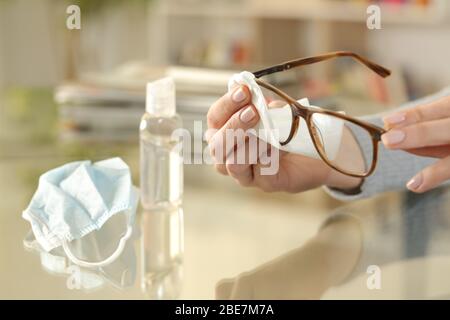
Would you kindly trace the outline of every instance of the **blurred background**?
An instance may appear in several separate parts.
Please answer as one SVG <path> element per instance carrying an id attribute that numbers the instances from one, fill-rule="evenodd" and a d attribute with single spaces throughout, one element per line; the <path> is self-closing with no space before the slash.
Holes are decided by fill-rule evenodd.
<path id="1" fill-rule="evenodd" d="M 450 5 L 445 0 L 387 0 L 383 1 L 343 0 L 281 0 L 276 2 L 267 0 L 99 0 L 95 1 L 81 0 L 64 1 L 48 0 L 0 0 L 0 70 L 1 114 L 0 156 L 28 155 L 34 157 L 48 147 L 69 156 L 92 156 L 104 149 L 104 156 L 123 146 L 137 146 L 137 125 L 144 109 L 144 90 L 146 82 L 168 74 L 175 78 L 177 89 L 177 107 L 186 128 L 192 130 L 194 120 L 204 121 L 209 105 L 226 91 L 226 85 L 231 73 L 243 70 L 253 70 L 292 59 L 338 50 L 351 50 L 393 70 L 392 77 L 383 80 L 350 59 L 345 58 L 304 67 L 277 75 L 268 80 L 279 86 L 289 86 L 291 94 L 298 98 L 307 97 L 316 105 L 357 115 L 383 112 L 410 100 L 436 91 L 450 83 L 450 70 L 447 59 L 450 55 Z M 81 10 L 81 29 L 68 30 L 66 8 L 71 4 L 77 4 Z M 381 7 L 381 29 L 370 30 L 365 23 L 369 15 L 366 11 L 371 3 Z M 40 147 L 30 150 L 26 142 Z"/>
<path id="2" fill-rule="evenodd" d="M 296 86 L 298 98 L 306 96 L 321 106 L 345 109 L 355 115 L 373 113 L 440 89 L 450 82 L 450 69 L 446 60 L 450 53 L 449 30 L 449 5 L 444 0 L 388 0 L 384 1 L 342 0 L 297 1 L 291 0 L 272 1 L 266 0 L 132 0 L 65 1 L 45 0 L 34 1 L 18 0 L 0 0 L 0 89 L 10 91 L 18 88 L 55 89 L 55 100 L 58 104 L 59 136 L 65 139 L 79 138 L 117 140 L 126 139 L 135 133 L 135 120 L 142 114 L 143 85 L 147 81 L 168 73 L 176 78 L 179 91 L 179 112 L 184 113 L 186 127 L 193 118 L 204 115 L 211 102 L 225 91 L 226 82 L 232 71 L 252 70 L 291 59 L 337 50 L 350 50 L 364 55 L 394 71 L 393 75 L 384 82 L 353 62 L 345 59 L 302 68 L 282 77 L 289 79 L 271 79 L 275 82 L 292 81 Z M 66 7 L 75 3 L 81 7 L 81 30 L 67 30 L 66 25 Z M 366 9 L 371 2 L 381 6 L 381 30 L 369 30 L 366 25 L 367 16 Z M 115 108 L 106 109 L 100 106 L 126 106 L 128 112 Z M 110 124 L 101 116 L 109 112 Z M 121 129 L 110 135 L 109 128 Z M 94 129 L 92 118 L 99 119 Z"/>
<path id="3" fill-rule="evenodd" d="M 204 120 L 209 105 L 225 92 L 228 79 L 235 72 L 245 70 L 251 71 L 288 60 L 338 50 L 354 51 L 392 70 L 392 77 L 380 79 L 350 59 L 335 60 L 290 71 L 269 80 L 278 85 L 291 85 L 297 98 L 307 97 L 316 105 L 357 115 L 384 112 L 409 100 L 437 91 L 450 84 L 450 2 L 443 0 L 387 0 L 383 1 L 345 0 L 192 0 L 0 0 L 0 169 L 2 180 L 0 190 L 12 196 L 0 204 L 1 213 L 15 213 L 14 224 L 20 220 L 19 213 L 26 205 L 34 191 L 40 174 L 65 162 L 82 159 L 97 160 L 119 155 L 131 166 L 135 185 L 139 180 L 138 122 L 144 111 L 146 82 L 167 75 L 174 76 L 177 88 L 177 107 L 186 128 L 192 130 L 193 120 Z M 217 267 L 228 267 L 226 274 L 231 276 L 305 241 L 314 234 L 324 217 L 340 204 L 318 189 L 297 196 L 278 194 L 269 196 L 256 190 L 238 188 L 232 180 L 217 174 L 208 165 L 185 166 L 185 207 L 187 227 L 202 232 L 207 228 L 222 228 L 221 239 L 211 240 L 218 233 L 186 233 L 186 242 L 203 244 L 185 252 L 187 257 L 200 257 L 209 243 L 225 255 L 214 262 Z M 204 286 L 193 280 L 187 281 L 188 288 L 198 287 L 196 297 L 211 297 L 212 283 L 224 275 L 213 272 Z M 375 3 L 381 7 L 381 30 L 368 30 L 366 7 Z M 75 3 L 81 7 L 81 30 L 66 28 L 67 7 Z M 364 206 L 385 208 L 399 199 L 395 194 L 386 194 L 381 201 L 365 201 Z M 279 240 L 267 243 L 264 252 L 257 250 L 269 233 Z M 206 274 L 215 268 L 205 265 L 208 271 L 191 268 L 191 272 Z M 218 220 L 210 220 L 211 207 L 216 207 Z M 20 238 L 28 228 L 24 222 L 18 227 Z M 13 233 L 2 222 L 0 234 Z M 231 260 L 225 258 L 232 250 L 238 251 Z M 4 214 L 0 219 L 14 219 Z"/>

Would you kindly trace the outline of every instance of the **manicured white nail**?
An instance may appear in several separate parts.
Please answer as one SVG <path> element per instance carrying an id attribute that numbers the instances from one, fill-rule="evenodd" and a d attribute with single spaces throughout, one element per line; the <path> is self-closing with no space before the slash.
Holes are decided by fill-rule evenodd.
<path id="1" fill-rule="evenodd" d="M 407 188 L 410 190 L 414 191 L 418 189 L 421 185 L 423 181 L 422 174 L 418 174 L 410 180 L 407 184 Z"/>
<path id="2" fill-rule="evenodd" d="M 242 122 L 247 123 L 254 119 L 256 115 L 256 114 L 251 106 L 248 106 L 242 111 L 240 115 L 240 119 Z"/>
<path id="3" fill-rule="evenodd" d="M 237 103 L 241 102 L 246 99 L 246 94 L 243 89 L 242 87 L 238 87 L 240 88 L 238 89 L 234 92 L 232 96 L 232 100 Z"/>
<path id="4" fill-rule="evenodd" d="M 406 136 L 404 132 L 400 130 L 391 130 L 386 133 L 382 135 L 383 144 L 392 145 L 398 144 L 404 140 Z"/>
<path id="5" fill-rule="evenodd" d="M 396 113 L 385 117 L 384 120 L 386 123 L 396 125 L 394 124 L 399 124 L 406 120 L 406 114 L 404 113 Z"/>

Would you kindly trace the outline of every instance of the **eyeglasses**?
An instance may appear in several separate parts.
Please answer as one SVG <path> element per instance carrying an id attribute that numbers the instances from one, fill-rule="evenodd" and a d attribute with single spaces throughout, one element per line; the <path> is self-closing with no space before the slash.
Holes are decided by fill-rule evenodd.
<path id="1" fill-rule="evenodd" d="M 340 113 L 322 109 L 308 107 L 303 105 L 278 88 L 258 78 L 276 73 L 285 71 L 296 67 L 308 65 L 339 57 L 351 57 L 384 78 L 390 75 L 391 71 L 354 53 L 345 51 L 339 51 L 290 61 L 257 71 L 253 73 L 267 100 L 272 101 L 280 101 L 285 105 L 289 105 L 292 113 L 289 132 L 284 128 L 278 128 L 286 134 L 279 137 L 280 145 L 286 145 L 291 142 L 298 132 L 302 118 L 306 124 L 309 134 L 315 148 L 323 161 L 332 168 L 348 176 L 363 178 L 373 173 L 376 167 L 378 152 L 378 144 L 385 129 L 372 124 Z M 365 161 L 365 166 L 355 166 L 350 155 L 340 156 L 335 154 L 336 147 L 334 139 L 331 139 L 329 134 L 323 134 L 324 129 L 319 125 L 324 122 L 340 125 L 344 130 L 343 134 L 359 138 L 355 141 L 364 142 L 364 148 L 360 148 Z M 341 152 L 348 153 L 354 152 L 345 143 L 344 139 L 341 139 Z"/>

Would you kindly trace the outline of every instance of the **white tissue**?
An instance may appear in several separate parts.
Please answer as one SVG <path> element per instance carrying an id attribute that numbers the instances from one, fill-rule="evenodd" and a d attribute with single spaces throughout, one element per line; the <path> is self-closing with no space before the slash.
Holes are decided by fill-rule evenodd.
<path id="1" fill-rule="evenodd" d="M 247 71 L 244 71 L 238 74 L 234 74 L 229 81 L 227 90 L 231 91 L 236 85 L 246 85 L 249 89 L 252 96 L 252 103 L 256 108 L 260 116 L 260 120 L 254 128 L 259 138 L 279 149 L 289 152 L 303 155 L 314 158 L 320 158 L 320 157 L 312 141 L 305 121 L 301 117 L 298 131 L 291 141 L 291 142 L 284 146 L 280 145 L 278 137 L 287 136 L 290 130 L 292 115 L 291 110 L 289 105 L 279 108 L 268 108 L 263 94 L 259 86 L 256 82 L 253 74 Z M 316 114 L 314 118 L 314 123 L 319 128 L 323 140 L 327 142 L 326 150 L 328 159 L 332 160 L 336 157 L 341 141 L 343 129 L 343 122 L 322 114 Z M 305 106 L 315 108 L 319 107 L 310 106 L 307 98 L 303 98 L 298 102 Z M 278 128 L 273 127 L 275 122 Z"/>

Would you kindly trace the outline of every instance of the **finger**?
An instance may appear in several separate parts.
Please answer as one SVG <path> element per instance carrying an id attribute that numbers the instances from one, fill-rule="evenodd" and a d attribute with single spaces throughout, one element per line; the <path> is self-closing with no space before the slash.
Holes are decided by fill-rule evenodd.
<path id="1" fill-rule="evenodd" d="M 284 183 L 289 180 L 287 179 L 286 175 L 282 176 L 279 169 L 280 165 L 280 159 L 284 153 L 284 152 L 266 143 L 265 146 L 259 146 L 259 148 L 264 150 L 259 150 L 260 155 L 258 158 L 258 163 L 252 166 L 253 176 L 253 185 L 254 185 L 266 192 L 285 191 L 289 189 L 288 184 Z"/>
<path id="2" fill-rule="evenodd" d="M 237 147 L 234 153 L 227 157 L 226 164 L 226 169 L 229 175 L 233 177 L 241 186 L 251 186 L 253 183 L 253 173 L 252 166 L 257 163 L 258 152 L 257 145 L 257 139 L 253 136 L 248 139 L 244 144 Z"/>
<path id="3" fill-rule="evenodd" d="M 207 123 L 209 128 L 221 128 L 233 114 L 241 108 L 249 103 L 251 95 L 249 89 L 245 86 L 237 86 L 233 91 L 226 94 L 220 98 L 212 105 L 208 111 L 207 118 Z"/>
<path id="4" fill-rule="evenodd" d="M 381 138 L 385 146 L 391 149 L 409 149 L 433 146 L 437 146 L 450 144 L 450 118 L 444 119 L 422 122 L 401 128 L 392 129 L 383 134 Z"/>
<path id="5" fill-rule="evenodd" d="M 222 128 L 211 138 L 209 142 L 210 152 L 214 161 L 217 163 L 224 163 L 228 155 L 234 148 L 238 144 L 244 143 L 245 139 L 251 132 L 249 129 L 253 128 L 259 120 L 259 117 L 255 107 L 250 105 L 232 115 Z"/>
<path id="6" fill-rule="evenodd" d="M 227 172 L 226 165 L 224 164 L 215 164 L 215 167 L 216 171 L 217 171 L 223 175 L 228 175 L 228 170 Z"/>
<path id="7" fill-rule="evenodd" d="M 407 184 L 407 188 L 412 191 L 418 193 L 422 193 L 438 186 L 444 182 L 450 179 L 450 156 L 439 160 L 432 165 L 428 167 L 423 170 L 410 180 Z"/>
<path id="8" fill-rule="evenodd" d="M 413 154 L 421 156 L 439 158 L 443 158 L 449 156 L 450 156 L 450 145 L 445 145 L 447 146 L 439 146 L 427 147 L 410 149 L 404 150 L 406 151 Z"/>
<path id="9" fill-rule="evenodd" d="M 280 191 L 285 191 L 286 187 L 283 184 L 279 183 L 280 179 L 278 174 L 274 175 L 263 175 L 261 174 L 263 166 L 264 165 L 258 164 L 252 166 L 253 176 L 253 185 L 266 192 L 270 193 Z"/>
<path id="10" fill-rule="evenodd" d="M 450 117 L 450 97 L 445 97 L 436 101 L 398 112 L 389 115 L 384 118 L 385 127 L 388 129 L 393 128 L 399 128 L 407 126 L 413 124 L 426 121 L 430 121 Z"/>

